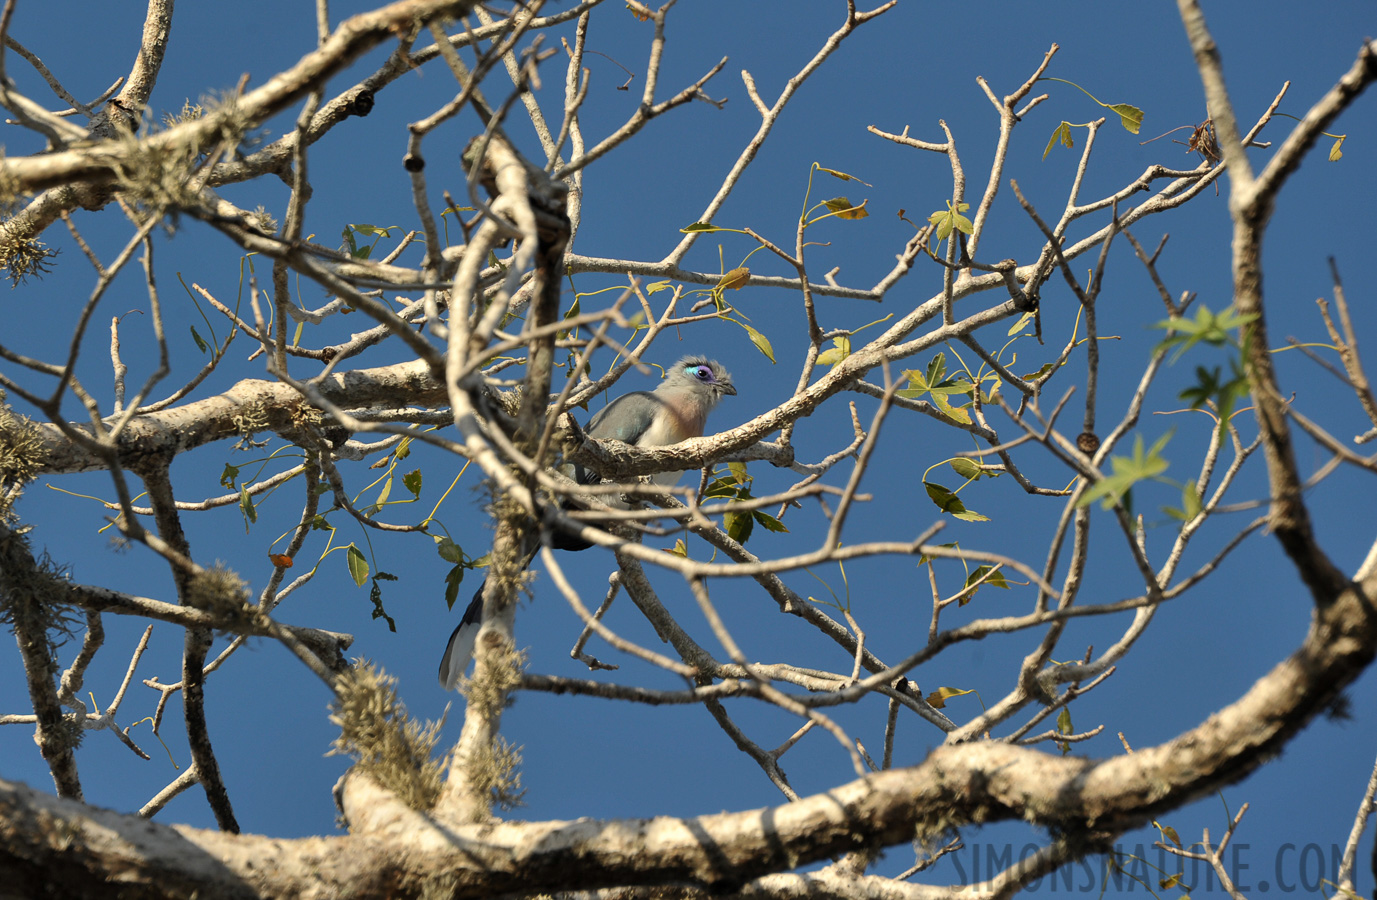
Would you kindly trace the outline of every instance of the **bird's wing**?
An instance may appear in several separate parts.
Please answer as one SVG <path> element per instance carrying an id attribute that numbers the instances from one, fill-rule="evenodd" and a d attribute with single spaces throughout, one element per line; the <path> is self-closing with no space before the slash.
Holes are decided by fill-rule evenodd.
<path id="1" fill-rule="evenodd" d="M 615 439 L 635 446 L 651 426 L 657 412 L 663 405 L 663 400 L 650 392 L 638 391 L 620 396 L 590 419 L 587 429 L 588 436 L 598 439 Z"/>
<path id="2" fill-rule="evenodd" d="M 643 391 L 629 393 L 618 397 L 591 418 L 586 429 L 586 435 L 596 439 L 616 439 L 632 445 L 637 444 L 651 427 L 663 401 L 652 393 Z M 598 483 L 599 477 L 596 473 L 580 465 L 575 465 L 572 478 L 578 483 L 586 485 Z"/>

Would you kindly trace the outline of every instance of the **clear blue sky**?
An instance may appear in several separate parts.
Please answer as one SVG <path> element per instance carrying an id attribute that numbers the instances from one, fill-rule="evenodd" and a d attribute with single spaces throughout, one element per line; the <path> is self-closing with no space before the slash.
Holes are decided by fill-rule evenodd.
<path id="1" fill-rule="evenodd" d="M 868 181 L 843 187 L 854 203 L 867 198 L 871 218 L 819 228 L 810 258 L 814 278 L 836 265 L 841 284 L 870 288 L 913 232 L 897 213 L 919 222 L 951 195 L 947 160 L 880 140 L 866 126 L 940 141 L 943 118 L 960 147 L 972 200 L 987 180 L 998 119 L 974 79 L 983 75 L 1000 97 L 1025 80 L 1054 41 L 1062 46 L 1048 74 L 1077 82 L 1106 103 L 1131 102 L 1147 113 L 1138 137 L 1109 122 L 1101 131 L 1082 197 L 1101 197 L 1157 162 L 1188 168 L 1196 160 L 1170 138 L 1139 142 L 1206 117 L 1198 78 L 1172 4 L 935 4 L 908 1 L 853 36 L 801 90 L 715 224 L 756 230 L 788 246 L 813 161 Z M 726 107 L 695 103 L 653 122 L 635 140 L 589 170 L 578 253 L 660 259 L 698 215 L 760 121 L 738 74 L 748 68 L 768 103 L 842 19 L 843 3 L 683 2 L 671 12 L 660 94 L 667 97 L 728 55 L 727 67 L 706 89 Z M 776 804 L 782 797 L 699 707 L 654 708 L 525 693 L 503 719 L 506 737 L 525 748 L 526 819 L 693 814 Z M 1167 740 L 1230 701 L 1301 641 L 1310 603 L 1272 538 L 1254 535 L 1203 588 L 1165 606 L 1114 677 L 1072 707 L 1076 729 L 1107 728 L 1075 752 L 1104 757 L 1122 752 L 1116 730 L 1138 748 Z M 333 832 L 331 786 L 348 762 L 329 757 L 328 691 L 279 646 L 259 641 L 237 655 L 207 686 L 212 734 L 242 828 L 286 837 Z M 1165 818 L 1187 842 L 1224 831 L 1226 805 L 1253 804 L 1237 838 L 1249 886 L 1277 890 L 1334 875 L 1330 845 L 1342 845 L 1377 752 L 1372 673 L 1353 687 L 1350 721 L 1320 720 L 1252 778 Z M 1341 163 L 1312 154 L 1281 198 L 1267 244 L 1266 285 L 1273 342 L 1326 340 L 1313 301 L 1331 292 L 1326 256 L 1345 274 L 1359 337 L 1377 334 L 1369 284 L 1377 129 L 1370 95 L 1334 126 L 1347 136 Z M 401 577 L 383 590 L 397 633 L 371 618 L 367 590 L 353 586 L 339 552 L 278 613 L 283 621 L 354 633 L 354 650 L 394 673 L 415 716 L 438 718 L 452 699 L 435 682 L 436 661 L 457 615 L 443 604 L 444 564 L 424 537 L 380 540 L 339 519 L 342 543 L 372 538 L 380 567 Z M 1251 122 L 1290 79 L 1282 112 L 1299 115 L 1346 70 L 1377 22 L 1371 2 L 1330 3 L 1320 13 L 1293 3 L 1207 5 L 1239 115 Z M 454 94 L 449 73 L 433 65 L 380 92 L 372 115 L 343 123 L 313 151 L 307 232 L 334 246 L 346 222 L 417 228 L 404 169 L 405 127 Z M 202 95 L 230 90 L 244 72 L 256 87 L 315 45 L 313 5 L 245 2 L 233 8 L 185 3 L 176 12 L 170 51 L 151 104 L 156 117 Z M 775 345 L 774 366 L 731 324 L 696 325 L 657 343 L 654 363 L 705 351 L 730 366 L 740 391 L 715 413 L 713 425 L 726 429 L 780 403 L 793 391 L 807 335 L 797 294 L 751 287 L 729 297 Z M 167 571 L 146 549 L 113 549 L 98 504 L 53 489 L 111 497 L 106 475 L 40 479 L 18 507 L 36 545 L 70 566 L 73 578 L 171 601 Z M 80 98 L 91 99 L 129 68 L 142 24 L 132 5 L 20 2 L 11 31 Z M 922 416 L 894 415 L 864 486 L 875 498 L 854 513 L 845 541 L 913 537 L 941 516 L 922 493 L 921 474 L 970 445 Z M 174 234 L 156 233 L 155 269 L 169 313 L 177 377 L 201 364 L 188 328 L 205 327 L 178 279 L 234 301 L 242 256 L 208 226 L 183 218 Z M 1160 267 L 1168 287 L 1218 309 L 1229 301 L 1227 185 L 1135 230 L 1146 245 L 1172 235 Z M 1112 257 L 1099 325 L 1106 342 L 1101 421 L 1116 422 L 1155 340 L 1162 308 L 1146 277 L 1121 244 Z M 894 660 L 927 639 L 927 574 L 900 557 L 848 565 L 851 604 L 880 657 Z M 55 359 L 92 282 L 90 267 L 60 225 L 44 237 L 61 251 L 54 272 L 4 297 L 3 342 Z M 597 137 L 624 121 L 639 97 L 650 29 L 610 2 L 595 15 L 585 133 Z M 1058 121 L 1087 122 L 1103 112 L 1073 86 L 1047 83 L 1049 97 L 1017 129 L 1008 172 L 1049 219 L 1059 210 L 1081 151 L 1043 150 Z M 992 523 L 950 523 L 942 539 L 1019 556 L 1040 569 L 1056 504 L 1032 502 L 1007 478 L 975 485 L 962 495 Z M 751 658 L 849 670 L 843 653 L 744 585 L 713 584 L 715 596 Z M 89 802 L 133 812 L 177 773 L 145 723 L 131 733 L 154 758 L 144 763 L 105 733 L 90 733 L 78 756 Z M 249 534 L 235 507 L 184 519 L 201 562 L 223 559 L 261 590 L 269 545 L 297 521 L 296 496 L 287 489 L 265 501 Z M 1372 483 L 1341 471 L 1311 493 L 1320 537 L 1342 569 L 1353 571 L 1377 533 Z M 974 688 L 987 704 L 1003 696 L 1032 638 L 1026 635 L 958 646 L 912 674 L 920 686 Z M 518 617 L 518 638 L 535 672 L 587 675 L 568 655 L 578 622 L 542 576 Z M 1294 351 L 1277 356 L 1284 390 L 1344 441 L 1367 427 L 1350 393 Z M 881 303 L 821 299 L 823 327 L 854 327 L 910 307 L 940 290 L 940 272 L 921 265 Z M 108 393 L 108 317 L 148 307 L 140 273 L 131 266 L 104 300 L 84 349 L 84 377 Z M 1082 602 L 1109 602 L 1139 593 L 1116 530 L 1096 513 L 1095 554 Z M 814 733 L 781 760 L 801 795 L 852 779 L 849 763 L 830 738 Z M 980 255 L 1030 262 L 1042 241 L 1014 201 L 1005 179 Z M 191 453 L 172 468 L 182 500 L 214 496 L 226 461 L 245 468 L 266 455 L 214 446 Z M 931 879 L 942 884 L 988 873 L 988 856 L 1047 837 L 1010 824 L 965 834 L 972 848 Z M 1054 355 L 1070 333 L 1076 303 L 1058 276 L 1043 290 L 1046 348 L 1022 341 L 1017 369 L 1031 372 Z M 1171 478 L 1193 477 L 1210 424 L 1181 416 L 1144 416 L 1138 430 L 1149 443 L 1173 426 Z M 443 505 L 439 519 L 474 557 L 487 551 L 481 492 L 469 473 Z M 86 683 L 104 709 L 144 625 L 108 615 L 106 650 Z M 477 126 L 467 115 L 429 138 L 431 190 L 463 188 L 456 155 Z M 51 780 L 24 726 L 0 727 L 2 776 L 51 790 Z M 800 458 L 818 458 L 846 443 L 845 399 L 799 425 Z M 763 556 L 812 549 L 822 534 L 811 509 L 790 514 L 791 536 L 757 532 L 750 547 Z M 781 744 L 799 723 L 773 708 L 742 700 L 731 708 L 762 747 Z M 420 504 L 397 508 L 394 522 L 422 519 L 458 470 L 454 461 L 417 453 L 426 481 Z M 107 260 L 129 235 L 114 207 L 74 217 L 89 243 Z M 752 246 L 740 235 L 700 240 L 687 265 L 712 272 L 736 266 Z M 160 626 L 137 677 L 177 680 L 181 633 Z M 1105 648 L 1128 620 L 1118 618 L 1071 627 L 1057 659 Z M 1024 611 L 1031 590 L 985 591 L 947 623 Z M 900 718 L 896 765 L 919 762 L 942 734 L 907 713 Z M 1172 410 L 1196 363 L 1221 363 L 1207 351 L 1168 370 L 1149 396 L 1149 410 Z M 884 705 L 875 701 L 835 714 L 875 754 L 883 739 Z M 17 653 L 0 653 L 0 714 L 28 711 Z M 1166 487 L 1139 495 L 1158 558 L 1174 533 L 1158 509 L 1180 500 Z M 610 562 L 592 552 L 565 562 L 587 602 L 597 602 Z M 269 180 L 224 191 L 237 205 L 283 213 L 286 189 Z M 198 397 L 264 371 L 243 340 Z M 148 363 L 147 315 L 125 318 L 125 356 L 141 377 Z M 214 825 L 198 788 L 174 800 L 159 820 Z M 1200 564 L 1253 514 L 1237 513 L 1192 549 L 1186 567 Z M 666 603 L 712 643 L 681 584 L 659 577 Z M 119 716 L 124 726 L 153 712 L 157 694 L 135 682 Z M 47 104 L 52 96 L 23 60 L 10 54 L 7 70 L 25 92 Z M 624 599 L 608 622 L 632 639 L 659 646 Z M 674 687 L 664 675 L 622 659 L 616 682 Z M 174 703 L 163 728 L 177 766 L 189 764 Z M 1259 457 L 1232 497 L 1238 502 L 1266 495 Z M 1050 460 L 1028 453 L 1028 469 L 1050 486 L 1070 477 Z M 757 494 L 783 489 L 795 479 L 756 462 Z M 373 69 L 390 48 L 381 49 L 329 84 L 334 93 Z M 550 115 L 563 80 L 561 53 L 543 71 Z M 3 140 L 11 157 L 41 149 L 14 126 Z M 801 595 L 826 596 L 825 587 L 801 571 L 786 579 Z M 947 712 L 959 722 L 979 712 L 975 695 L 953 699 Z M 879 871 L 897 873 L 913 861 L 904 847 L 892 849 Z M 1307 475 L 1327 458 L 1303 440 L 1298 458 Z M 748 263 L 758 273 L 791 274 L 762 251 Z M 377 476 L 357 464 L 344 470 L 356 490 Z M 581 275 L 576 288 L 592 292 L 615 280 Z M 833 567 L 815 572 L 839 594 L 846 590 Z M 374 366 L 400 358 L 394 348 L 358 360 Z M 1299 848 L 1313 842 L 1323 851 L 1302 870 Z M 338 336 L 367 327 L 355 317 L 332 326 Z M 369 6 L 333 3 L 334 22 Z M 289 127 L 295 111 L 264 129 L 269 140 Z M 302 302 L 319 306 L 322 291 L 303 282 Z M 627 77 L 607 56 L 638 75 L 627 93 L 614 90 Z M 461 710 L 453 709 L 444 734 L 457 739 Z M 653 386 L 633 371 L 618 390 Z M 1291 123 L 1279 119 L 1263 137 L 1279 140 Z M 1359 891 L 1372 892 L 1371 873 L 1360 863 Z M 1156 838 L 1147 830 L 1124 838 L 1127 847 Z M 840 192 L 832 182 L 815 188 L 815 199 Z M 855 397 L 865 422 L 875 402 Z M 316 535 L 299 559 L 324 549 Z"/>

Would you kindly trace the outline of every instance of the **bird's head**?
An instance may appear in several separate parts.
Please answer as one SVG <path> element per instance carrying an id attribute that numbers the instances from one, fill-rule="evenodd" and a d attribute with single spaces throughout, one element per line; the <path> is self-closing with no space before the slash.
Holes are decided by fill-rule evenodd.
<path id="1" fill-rule="evenodd" d="M 703 393 L 713 405 L 720 400 L 723 395 L 733 395 L 737 393 L 730 375 L 720 363 L 701 356 L 686 356 L 678 361 L 669 372 L 664 385 L 673 388 L 683 388 L 692 386 L 695 391 Z"/>

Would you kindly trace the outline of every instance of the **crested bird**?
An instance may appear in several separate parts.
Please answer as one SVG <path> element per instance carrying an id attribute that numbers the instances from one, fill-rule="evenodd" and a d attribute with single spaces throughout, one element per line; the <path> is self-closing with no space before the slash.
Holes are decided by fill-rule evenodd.
<path id="1" fill-rule="evenodd" d="M 618 397 L 594 416 L 586 428 L 586 435 L 595 439 L 614 439 L 639 447 L 667 446 L 703 434 L 707 416 L 723 396 L 737 394 L 730 375 L 720 363 L 701 356 L 687 356 L 677 361 L 654 391 L 636 391 Z M 439 680 L 446 690 L 453 689 L 472 659 L 477 635 L 481 624 L 484 586 L 480 586 L 449 639 L 439 667 Z M 556 549 L 581 550 L 592 545 L 576 537 L 558 532 L 552 535 L 551 546 Z M 666 488 L 676 484 L 683 471 L 670 471 L 651 475 L 651 483 Z M 579 484 L 595 484 L 601 479 L 596 473 L 576 464 L 572 477 Z M 538 535 L 524 555 L 524 566 L 530 565 L 538 548 Z"/>

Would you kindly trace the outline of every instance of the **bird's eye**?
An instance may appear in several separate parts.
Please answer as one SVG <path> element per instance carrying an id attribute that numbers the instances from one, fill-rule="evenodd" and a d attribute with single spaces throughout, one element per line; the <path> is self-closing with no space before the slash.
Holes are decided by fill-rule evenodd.
<path id="1" fill-rule="evenodd" d="M 700 365 L 694 369 L 694 373 L 697 378 L 704 381 L 712 381 L 712 370 L 707 366 L 702 366 Z"/>

